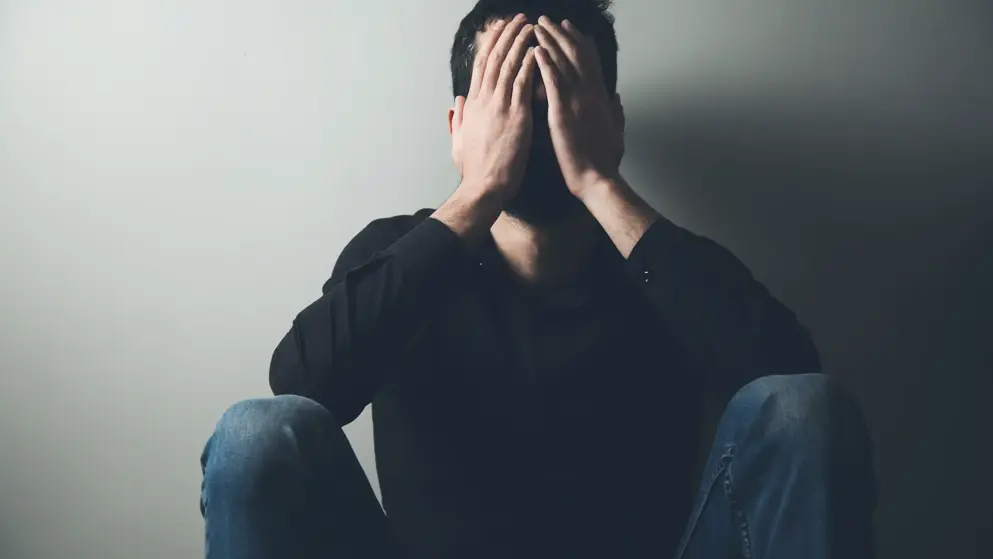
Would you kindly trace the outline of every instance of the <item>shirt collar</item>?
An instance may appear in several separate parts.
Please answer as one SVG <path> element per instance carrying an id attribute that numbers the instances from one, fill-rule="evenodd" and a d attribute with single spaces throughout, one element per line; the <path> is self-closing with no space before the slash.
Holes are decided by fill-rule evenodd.
<path id="1" fill-rule="evenodd" d="M 489 280 L 497 281 L 542 306 L 558 308 L 571 308 L 583 306 L 591 301 L 595 295 L 612 286 L 612 280 L 621 269 L 623 259 L 605 232 L 599 229 L 594 242 L 592 260 L 590 264 L 591 281 L 586 286 L 572 290 L 541 294 L 530 292 L 512 280 L 512 272 L 499 252 L 492 235 L 487 235 L 484 241 L 475 254 L 474 267 Z"/>

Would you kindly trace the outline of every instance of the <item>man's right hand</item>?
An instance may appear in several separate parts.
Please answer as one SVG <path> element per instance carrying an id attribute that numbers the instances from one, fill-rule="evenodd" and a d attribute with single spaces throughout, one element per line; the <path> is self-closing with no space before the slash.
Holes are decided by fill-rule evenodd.
<path id="1" fill-rule="evenodd" d="M 534 51 L 528 44 L 535 31 L 522 14 L 507 22 L 499 21 L 493 24 L 493 31 L 479 40 L 479 51 L 475 58 L 468 95 L 456 97 L 452 125 L 452 158 L 463 180 L 456 193 L 431 216 L 443 222 L 459 234 L 471 238 L 488 230 L 506 203 L 519 192 L 529 152 L 533 125 L 531 105 L 536 62 Z"/>
<path id="2" fill-rule="evenodd" d="M 474 62 L 470 87 L 467 97 L 456 97 L 452 128 L 453 142 L 452 155 L 466 187 L 498 190 L 504 202 L 514 196 L 519 188 L 526 164 L 533 126 L 531 107 L 532 87 L 535 65 L 535 54 L 528 44 L 534 29 L 521 14 L 509 22 L 499 21 L 494 24 L 494 31 L 483 40 Z"/>

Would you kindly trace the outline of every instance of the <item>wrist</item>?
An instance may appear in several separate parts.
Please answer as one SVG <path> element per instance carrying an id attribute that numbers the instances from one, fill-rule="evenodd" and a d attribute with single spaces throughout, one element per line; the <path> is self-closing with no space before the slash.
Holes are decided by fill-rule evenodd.
<path id="1" fill-rule="evenodd" d="M 463 182 L 449 198 L 446 202 L 435 211 L 432 216 L 450 227 L 453 231 L 472 245 L 484 236 L 502 211 L 502 204 L 498 191 Z"/>
<path id="2" fill-rule="evenodd" d="M 626 180 L 619 176 L 613 177 L 605 177 L 590 183 L 588 189 L 584 191 L 582 201 L 589 211 L 601 223 L 620 216 L 627 225 L 636 228 L 646 227 L 661 215 L 653 208 L 628 184 Z"/>
<path id="3" fill-rule="evenodd" d="M 574 190 L 574 195 L 587 207 L 600 201 L 622 193 L 628 186 L 619 173 L 613 176 L 598 174 L 591 175 L 583 180 L 580 187 Z"/>
<path id="4" fill-rule="evenodd" d="M 502 210 L 508 188 L 498 181 L 494 180 L 463 179 L 456 190 L 453 196 L 475 205 L 492 206 L 499 206 Z"/>
<path id="5" fill-rule="evenodd" d="M 628 257 L 644 233 L 662 216 L 644 200 L 637 193 L 620 175 L 616 177 L 604 178 L 591 182 L 583 194 L 582 201 L 590 213 L 600 224 L 624 258 Z"/>

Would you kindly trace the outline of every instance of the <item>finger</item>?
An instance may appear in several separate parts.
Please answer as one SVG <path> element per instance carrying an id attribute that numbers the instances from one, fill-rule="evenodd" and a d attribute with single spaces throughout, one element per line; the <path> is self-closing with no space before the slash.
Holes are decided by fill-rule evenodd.
<path id="1" fill-rule="evenodd" d="M 535 59 L 543 81 L 547 97 L 549 111 L 557 110 L 561 97 L 560 88 L 562 80 L 559 70 L 550 57 L 547 50 L 542 46 L 535 48 Z"/>
<path id="2" fill-rule="evenodd" d="M 492 91 L 498 83 L 502 67 L 505 59 L 526 20 L 523 14 L 518 14 L 504 27 L 493 47 L 486 65 L 482 87 L 487 91 Z"/>
<path id="3" fill-rule="evenodd" d="M 566 57 L 552 35 L 544 27 L 538 26 L 535 29 L 535 35 L 542 50 L 549 60 L 557 69 L 558 74 L 563 78 L 574 76 L 576 71 L 572 68 L 572 64 Z"/>
<path id="4" fill-rule="evenodd" d="M 533 35 L 533 25 L 527 24 L 522 27 L 505 59 L 497 87 L 505 94 L 510 94 L 514 83 L 517 78 L 527 52 L 530 39 Z"/>
<path id="5" fill-rule="evenodd" d="M 533 96 L 533 89 L 536 61 L 535 47 L 528 47 L 525 54 L 515 79 L 513 89 L 511 100 L 512 106 L 517 106 L 530 107 Z"/>
<path id="6" fill-rule="evenodd" d="M 568 61 L 567 63 L 578 72 L 581 62 L 577 43 L 573 39 L 572 35 L 563 30 L 559 25 L 546 16 L 539 17 L 539 26 L 551 36 L 552 40 L 556 45 L 564 61 Z"/>
<path id="7" fill-rule="evenodd" d="M 589 72 L 595 77 L 600 77 L 601 71 L 600 63 L 598 53 L 594 42 L 591 37 L 585 35 L 570 21 L 566 19 L 562 23 L 561 27 L 572 39 L 577 46 L 580 60 L 579 68 L 581 74 Z"/>
<path id="8" fill-rule="evenodd" d="M 478 49 L 473 64 L 471 76 L 470 88 L 466 99 L 474 99 L 478 94 L 481 89 L 487 63 L 491 50 L 499 37 L 506 24 L 505 20 L 499 20 L 493 24 L 494 32 L 483 40 L 477 42 Z"/>
<path id="9" fill-rule="evenodd" d="M 560 27 L 565 32 L 577 43 L 582 44 L 584 41 L 585 37 L 568 19 L 564 19 Z"/>

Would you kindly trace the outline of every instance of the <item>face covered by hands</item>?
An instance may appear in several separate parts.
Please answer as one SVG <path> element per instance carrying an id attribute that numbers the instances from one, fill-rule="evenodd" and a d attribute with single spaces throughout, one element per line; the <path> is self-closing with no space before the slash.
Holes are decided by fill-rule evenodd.
<path id="1" fill-rule="evenodd" d="M 480 47 L 473 70 L 473 85 L 467 98 L 457 98 L 453 116 L 453 154 L 465 180 L 474 160 L 485 161 L 515 144 L 524 150 L 519 184 L 507 189 L 514 194 L 505 200 L 503 209 L 509 214 L 536 225 L 552 223 L 585 210 L 580 196 L 587 186 L 601 177 L 616 174 L 623 149 L 623 117 L 616 99 L 610 100 L 602 75 L 595 44 L 567 21 L 560 27 L 546 17 L 540 18 L 537 26 L 526 25 L 522 13 L 508 22 L 496 22 L 476 38 Z M 479 83 L 488 83 L 480 76 L 503 61 L 503 53 L 508 52 L 507 61 L 516 61 L 523 56 L 522 39 L 532 46 L 522 64 L 513 65 L 521 70 L 516 83 L 534 89 L 519 106 L 530 111 L 530 141 L 486 142 L 461 126 L 463 115 L 469 115 L 468 122 L 481 125 L 480 130 L 492 129 L 489 119 L 504 120 L 484 110 L 478 115 L 486 96 L 473 93 Z M 476 147 L 481 157 L 471 157 Z"/>
<path id="2" fill-rule="evenodd" d="M 595 43 L 567 20 L 560 26 L 543 15 L 533 30 L 538 44 L 535 54 L 540 74 L 535 81 L 532 111 L 534 124 L 530 152 L 521 190 L 506 206 L 507 212 L 531 223 L 540 224 L 558 220 L 584 210 L 582 199 L 589 186 L 602 179 L 616 176 L 624 150 L 623 135 L 623 112 L 617 97 L 611 98 L 606 88 Z"/>
<path id="3" fill-rule="evenodd" d="M 508 214 L 535 225 L 543 225 L 557 222 L 583 211 L 582 203 L 571 194 L 567 186 L 557 159 L 548 122 L 548 106 L 543 89 L 539 84 L 532 104 L 533 128 L 530 148 L 520 190 L 515 197 L 508 201 L 504 209 Z"/>

